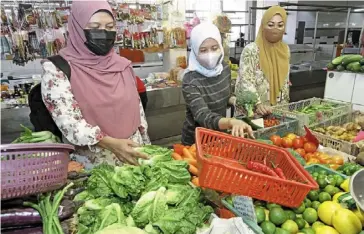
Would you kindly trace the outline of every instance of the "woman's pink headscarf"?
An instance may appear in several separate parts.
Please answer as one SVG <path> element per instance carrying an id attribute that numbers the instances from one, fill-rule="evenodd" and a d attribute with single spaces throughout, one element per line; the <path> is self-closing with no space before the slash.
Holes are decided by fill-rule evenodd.
<path id="1" fill-rule="evenodd" d="M 105 56 L 100 56 L 96 55 L 87 48 L 84 43 L 86 39 L 83 31 L 92 15 L 99 10 L 108 10 L 112 15 L 112 10 L 106 0 L 92 1 L 87 1 L 77 0 L 72 2 L 71 14 L 68 24 L 68 38 L 67 47 L 61 50 L 59 54 L 70 63 L 71 71 L 71 83 L 72 91 L 85 119 L 89 124 L 100 127 L 101 131 L 112 137 L 123 139 L 130 137 L 137 129 L 141 122 L 139 106 L 139 98 L 136 86 L 135 78 L 130 61 L 118 55 L 112 50 Z"/>

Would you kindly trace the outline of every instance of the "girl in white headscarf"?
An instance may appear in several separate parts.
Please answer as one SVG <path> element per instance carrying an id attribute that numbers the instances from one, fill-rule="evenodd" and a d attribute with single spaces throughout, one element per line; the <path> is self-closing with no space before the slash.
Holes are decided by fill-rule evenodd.
<path id="1" fill-rule="evenodd" d="M 210 23 L 203 23 L 196 26 L 191 33 L 191 51 L 189 57 L 189 63 L 183 78 L 182 90 L 184 98 L 186 102 L 186 119 L 183 126 L 182 135 L 182 143 L 185 145 L 191 145 L 195 143 L 195 127 L 203 127 L 221 131 L 231 129 L 234 136 L 243 137 L 246 131 L 253 138 L 252 130 L 250 126 L 244 122 L 236 119 L 226 118 L 226 111 L 231 95 L 230 81 L 231 79 L 231 72 L 229 66 L 223 63 L 224 56 L 220 33 L 217 27 Z"/>

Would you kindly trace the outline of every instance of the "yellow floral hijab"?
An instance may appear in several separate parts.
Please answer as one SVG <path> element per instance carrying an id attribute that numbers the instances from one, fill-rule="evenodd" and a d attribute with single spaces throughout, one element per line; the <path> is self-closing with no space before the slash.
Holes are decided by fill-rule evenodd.
<path id="1" fill-rule="evenodd" d="M 263 30 L 264 27 L 274 15 L 279 14 L 282 18 L 286 26 L 287 15 L 286 12 L 282 7 L 278 6 L 272 6 L 264 13 L 256 41 L 255 41 L 259 49 L 259 54 L 260 66 L 266 78 L 268 79 L 270 87 L 270 104 L 275 105 L 281 89 L 283 86 L 288 74 L 289 68 L 289 61 L 290 57 L 288 47 L 285 43 L 281 40 L 275 43 L 272 43 L 267 40 L 264 35 Z"/>

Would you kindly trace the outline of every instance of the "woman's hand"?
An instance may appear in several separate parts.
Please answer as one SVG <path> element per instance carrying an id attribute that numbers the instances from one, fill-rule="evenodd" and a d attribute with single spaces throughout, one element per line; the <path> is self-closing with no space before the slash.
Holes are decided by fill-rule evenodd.
<path id="1" fill-rule="evenodd" d="M 272 113 L 272 107 L 261 104 L 258 104 L 256 107 L 256 113 L 259 115 L 263 116 L 268 115 Z"/>
<path id="2" fill-rule="evenodd" d="M 231 131 L 233 136 L 240 137 L 244 137 L 244 133 L 247 133 L 250 138 L 255 139 L 253 132 L 253 131 L 250 125 L 249 125 L 243 121 L 235 119 L 230 119 L 230 125 Z"/>
<path id="3" fill-rule="evenodd" d="M 119 160 L 125 163 L 131 164 L 134 165 L 138 165 L 137 159 L 140 158 L 144 159 L 148 159 L 148 156 L 145 154 L 137 151 L 132 147 L 138 147 L 138 144 L 130 140 L 126 139 L 118 139 L 110 137 L 105 137 L 97 144 L 101 147 L 109 150 L 114 153 Z"/>

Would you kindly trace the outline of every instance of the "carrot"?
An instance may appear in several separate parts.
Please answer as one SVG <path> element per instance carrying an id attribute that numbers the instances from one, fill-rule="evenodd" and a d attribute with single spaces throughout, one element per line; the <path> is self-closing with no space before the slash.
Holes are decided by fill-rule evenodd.
<path id="1" fill-rule="evenodd" d="M 183 155 L 185 158 L 189 158 L 193 159 L 193 156 L 187 148 L 184 148 L 183 151 Z"/>
<path id="2" fill-rule="evenodd" d="M 197 161 L 195 159 L 187 158 L 182 159 L 188 162 L 188 164 L 189 164 L 193 166 L 197 167 Z"/>
<path id="3" fill-rule="evenodd" d="M 178 160 L 182 160 L 183 159 L 182 156 L 177 153 L 173 152 L 175 153 L 171 153 L 173 154 L 171 155 L 173 159 Z"/>
<path id="4" fill-rule="evenodd" d="M 190 148 L 189 150 L 195 152 L 196 152 L 196 145 L 194 143 Z"/>
<path id="5" fill-rule="evenodd" d="M 199 178 L 197 177 L 193 177 L 193 179 L 191 181 L 195 186 L 199 187 L 200 186 L 199 183 Z"/>
<path id="6" fill-rule="evenodd" d="M 191 165 L 189 165 L 189 169 L 188 169 L 190 173 L 197 176 L 198 174 L 198 170 L 195 166 Z"/>

